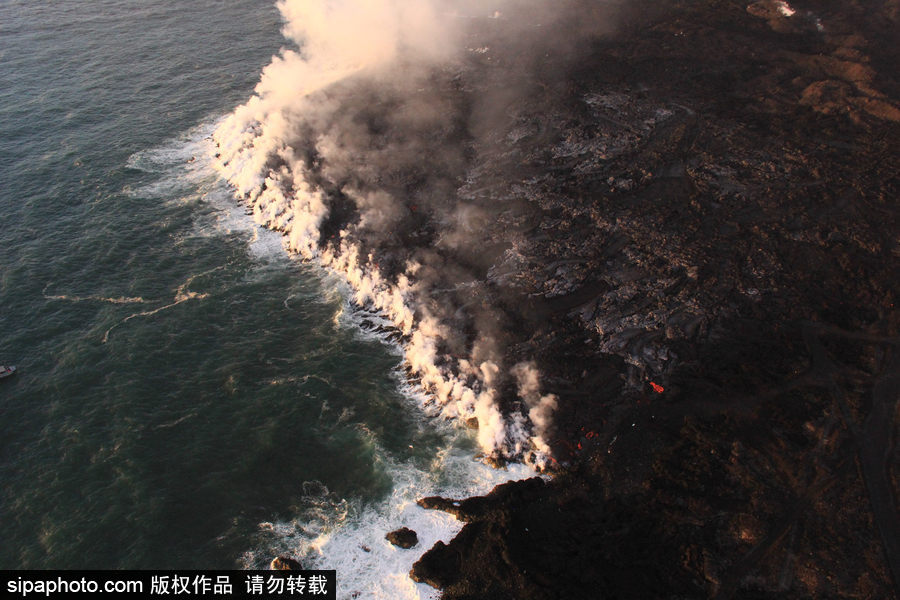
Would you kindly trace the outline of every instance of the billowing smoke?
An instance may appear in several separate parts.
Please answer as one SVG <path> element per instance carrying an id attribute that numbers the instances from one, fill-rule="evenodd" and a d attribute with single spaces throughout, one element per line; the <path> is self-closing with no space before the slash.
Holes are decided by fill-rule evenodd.
<path id="1" fill-rule="evenodd" d="M 219 169 L 253 210 L 257 223 L 283 232 L 289 249 L 342 274 L 355 290 L 354 302 L 388 317 L 403 335 L 408 372 L 431 396 L 444 415 L 478 425 L 478 441 L 486 454 L 495 458 L 521 458 L 542 466 L 549 457 L 555 395 L 541 395 L 538 368 L 529 357 L 509 358 L 516 325 L 504 305 L 511 303 L 490 273 L 516 243 L 521 229 L 510 226 L 528 214 L 520 199 L 499 197 L 491 191 L 491 180 L 520 176 L 514 164 L 487 175 L 479 158 L 498 149 L 498 135 L 511 119 L 511 108 L 538 85 L 532 74 L 536 69 L 549 72 L 571 61 L 581 38 L 599 27 L 598 3 L 585 0 L 565 2 L 514 0 L 491 3 L 443 0 L 280 0 L 277 5 L 285 20 L 283 32 L 297 47 L 284 50 L 265 68 L 252 98 L 226 118 L 215 131 Z"/>
<path id="2" fill-rule="evenodd" d="M 550 452 L 548 438 L 552 432 L 552 415 L 557 406 L 557 397 L 553 394 L 542 395 L 540 387 L 539 374 L 534 363 L 524 362 L 515 365 L 512 370 L 517 382 L 518 396 L 524 400 L 528 409 L 528 417 L 533 426 L 533 435 L 531 440 L 535 448 L 540 452 L 546 454 Z"/>

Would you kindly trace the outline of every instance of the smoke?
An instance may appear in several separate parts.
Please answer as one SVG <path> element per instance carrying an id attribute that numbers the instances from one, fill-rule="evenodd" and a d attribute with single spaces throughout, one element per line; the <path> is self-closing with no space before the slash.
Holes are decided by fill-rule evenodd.
<path id="1" fill-rule="evenodd" d="M 532 362 L 523 362 L 515 365 L 511 372 L 516 377 L 518 396 L 524 400 L 528 409 L 528 416 L 533 426 L 534 434 L 530 440 L 540 453 L 549 454 L 550 450 L 548 437 L 552 431 L 552 413 L 557 409 L 557 397 L 553 394 L 542 395 L 540 389 L 540 378 L 536 365 Z"/>
<path id="2" fill-rule="evenodd" d="M 517 242 L 519 233 L 507 225 L 528 213 L 520 200 L 495 193 L 491 184 L 520 176 L 514 163 L 488 173 L 479 159 L 502 151 L 502 134 L 515 118 L 516 105 L 563 77 L 581 42 L 607 25 L 595 14 L 602 1 L 506 0 L 487 4 L 470 0 L 280 0 L 277 5 L 284 18 L 283 33 L 296 47 L 283 49 L 263 71 L 253 96 L 222 121 L 215 133 L 218 169 L 252 210 L 257 223 L 284 233 L 288 249 L 342 274 L 354 289 L 354 302 L 388 317 L 403 335 L 406 366 L 446 417 L 478 422 L 478 443 L 489 457 L 522 458 L 542 466 L 549 456 L 555 396 L 541 394 L 538 370 L 532 359 L 511 356 L 511 340 L 516 338 L 514 300 L 488 273 Z"/>
<path id="3" fill-rule="evenodd" d="M 282 33 L 301 47 L 304 60 L 319 69 L 323 67 L 351 68 L 386 63 L 405 50 L 418 52 L 428 60 L 442 59 L 453 47 L 453 30 L 442 20 L 437 3 L 427 0 L 280 0 L 277 5 L 286 22 Z"/>

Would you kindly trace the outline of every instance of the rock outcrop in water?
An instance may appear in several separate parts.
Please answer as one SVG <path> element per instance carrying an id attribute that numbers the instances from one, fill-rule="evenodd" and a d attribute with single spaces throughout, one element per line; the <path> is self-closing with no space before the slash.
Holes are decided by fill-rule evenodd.
<path id="1" fill-rule="evenodd" d="M 270 570 L 302 570 L 302 567 L 300 563 L 294 559 L 284 556 L 280 556 L 273 559 L 270 564 Z"/>
<path id="2" fill-rule="evenodd" d="M 392 544 L 403 549 L 410 549 L 418 544 L 418 536 L 416 532 L 406 527 L 404 527 L 386 534 L 385 538 Z"/>

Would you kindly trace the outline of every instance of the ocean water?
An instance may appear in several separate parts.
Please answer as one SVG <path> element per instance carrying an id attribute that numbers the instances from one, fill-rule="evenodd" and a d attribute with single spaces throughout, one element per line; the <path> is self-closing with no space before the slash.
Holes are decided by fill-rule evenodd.
<path id="1" fill-rule="evenodd" d="M 418 555 L 438 539 L 448 540 L 460 527 L 450 516 L 419 510 L 414 499 L 429 494 L 458 495 L 486 492 L 495 484 L 527 475 L 525 469 L 494 470 L 472 459 L 477 447 L 470 432 L 426 415 L 419 392 L 404 382 L 399 348 L 363 332 L 342 278 L 288 254 L 279 235 L 257 227 L 214 167 L 212 133 L 226 115 L 250 96 L 263 68 L 283 43 L 281 18 L 273 3 L 256 0 L 163 0 L 152 3 L 118 0 L 83 2 L 5 0 L 0 6 L 0 364 L 16 364 L 20 372 L 0 385 L 0 568 L 260 568 L 276 554 L 290 554 L 313 568 L 337 568 L 340 597 L 415 598 L 433 595 L 429 587 L 413 584 L 405 575 Z M 421 541 L 416 551 L 397 550 L 384 540 L 385 533 L 404 524 L 418 530 Z"/>

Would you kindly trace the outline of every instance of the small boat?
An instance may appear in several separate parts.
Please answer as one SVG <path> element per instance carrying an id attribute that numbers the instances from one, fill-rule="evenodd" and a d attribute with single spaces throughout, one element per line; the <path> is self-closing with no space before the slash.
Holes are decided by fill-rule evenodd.
<path id="1" fill-rule="evenodd" d="M 0 379 L 8 377 L 12 375 L 16 372 L 16 366 L 4 366 L 0 365 Z"/>

